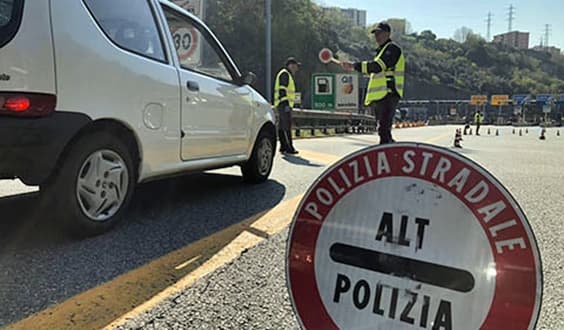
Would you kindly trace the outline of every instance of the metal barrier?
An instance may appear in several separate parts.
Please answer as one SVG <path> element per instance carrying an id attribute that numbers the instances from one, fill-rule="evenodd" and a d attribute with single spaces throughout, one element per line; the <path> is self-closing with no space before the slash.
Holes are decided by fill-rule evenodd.
<path id="1" fill-rule="evenodd" d="M 377 122 L 375 118 L 369 115 L 344 112 L 327 111 L 303 109 L 293 109 L 293 135 L 298 138 L 319 137 L 344 134 L 370 134 L 377 131 Z M 394 128 L 412 128 L 430 125 L 432 123 L 426 122 L 396 122 Z M 277 110 L 275 112 L 278 117 Z"/>
<path id="2" fill-rule="evenodd" d="M 376 132 L 376 119 L 372 116 L 343 112 L 313 110 L 301 109 L 294 109 L 293 114 L 294 127 L 296 137 L 306 137 L 341 134 L 364 134 Z"/>

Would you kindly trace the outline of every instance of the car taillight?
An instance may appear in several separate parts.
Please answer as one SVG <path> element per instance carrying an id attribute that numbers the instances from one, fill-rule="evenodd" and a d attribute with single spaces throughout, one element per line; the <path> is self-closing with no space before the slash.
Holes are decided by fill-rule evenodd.
<path id="1" fill-rule="evenodd" d="M 38 117 L 50 115 L 55 110 L 56 104 L 56 96 L 48 94 L 28 93 L 0 93 L 0 115 L 7 115 L 29 117 Z"/>
<path id="2" fill-rule="evenodd" d="M 30 100 L 26 97 L 14 97 L 6 99 L 3 109 L 4 108 L 9 111 L 20 112 L 26 111 L 29 110 L 30 106 Z"/>

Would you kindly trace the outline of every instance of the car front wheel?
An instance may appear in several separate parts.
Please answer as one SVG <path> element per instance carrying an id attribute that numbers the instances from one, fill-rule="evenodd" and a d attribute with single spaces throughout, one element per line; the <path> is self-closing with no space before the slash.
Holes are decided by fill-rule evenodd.
<path id="1" fill-rule="evenodd" d="M 256 141 L 251 157 L 242 167 L 242 173 L 245 182 L 254 183 L 261 183 L 267 180 L 272 170 L 274 157 L 276 148 L 276 140 L 274 136 L 265 131 L 262 131 Z"/>

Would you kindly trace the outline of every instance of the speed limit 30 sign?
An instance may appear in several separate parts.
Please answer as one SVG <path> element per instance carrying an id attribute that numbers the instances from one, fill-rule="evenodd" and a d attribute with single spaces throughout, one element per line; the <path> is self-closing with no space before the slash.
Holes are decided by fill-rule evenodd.
<path id="1" fill-rule="evenodd" d="M 294 217 L 287 249 L 287 278 L 293 305 L 303 328 L 311 329 L 532 329 L 536 324 L 540 309 L 542 290 L 542 275 L 539 251 L 532 231 L 524 214 L 513 197 L 492 175 L 472 161 L 447 149 L 421 144 L 401 143 L 370 148 L 349 156 L 325 172 L 308 191 Z"/>
<path id="2" fill-rule="evenodd" d="M 183 63 L 187 61 L 191 63 L 195 63 L 199 62 L 200 58 L 200 47 L 199 34 L 195 28 L 181 27 L 173 30 L 173 38 L 176 50 L 180 60 Z"/>

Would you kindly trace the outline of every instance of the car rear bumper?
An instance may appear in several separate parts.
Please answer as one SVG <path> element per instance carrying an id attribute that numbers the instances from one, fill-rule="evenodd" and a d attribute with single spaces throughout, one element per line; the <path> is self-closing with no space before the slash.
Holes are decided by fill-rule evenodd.
<path id="1" fill-rule="evenodd" d="M 43 118 L 26 118 L 0 117 L 0 179 L 9 179 L 18 178 L 28 185 L 40 185 L 46 181 L 53 171 L 61 154 L 65 147 L 78 132 L 92 120 L 84 114 L 65 112 L 55 112 L 51 115 Z"/>

